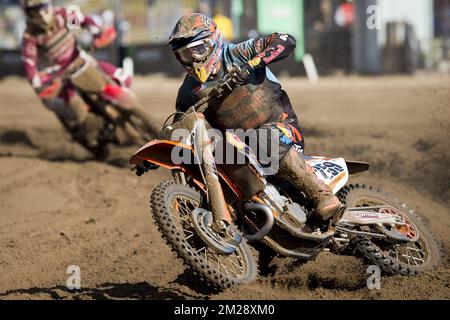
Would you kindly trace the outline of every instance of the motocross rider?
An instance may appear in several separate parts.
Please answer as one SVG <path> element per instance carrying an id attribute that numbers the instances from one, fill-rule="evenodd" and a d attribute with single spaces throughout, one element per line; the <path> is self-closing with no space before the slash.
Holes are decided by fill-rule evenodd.
<path id="1" fill-rule="evenodd" d="M 236 88 L 212 110 L 207 110 L 205 114 L 207 120 L 218 130 L 235 129 L 269 129 L 280 142 L 278 159 L 280 164 L 277 176 L 288 181 L 295 187 L 304 192 L 314 207 L 315 217 L 329 225 L 336 223 L 342 216 L 345 207 L 326 185 L 320 181 L 306 163 L 303 157 L 304 143 L 297 117 L 286 93 L 267 66 L 288 57 L 296 47 L 295 38 L 283 33 L 275 33 L 266 37 L 251 39 L 242 43 L 225 45 L 215 23 L 205 15 L 195 13 L 183 16 L 176 25 L 169 39 L 169 44 L 177 59 L 187 71 L 187 75 L 179 91 L 176 103 L 176 110 L 184 112 L 208 93 L 208 89 L 213 87 L 229 73 Z"/>
<path id="2" fill-rule="evenodd" d="M 89 30 L 94 36 L 93 48 L 97 49 L 107 46 L 115 39 L 116 34 L 113 27 L 102 30 L 91 17 L 85 16 L 80 12 L 73 13 L 63 8 L 54 7 L 51 0 L 22 0 L 22 7 L 25 13 L 27 26 L 23 36 L 22 57 L 27 77 L 33 88 L 47 108 L 54 112 L 75 139 L 91 149 L 100 148 L 97 144 L 97 135 L 104 125 L 104 119 L 90 112 L 90 107 L 79 94 L 77 90 L 99 94 L 103 98 L 125 108 L 132 108 L 139 103 L 129 88 L 132 79 L 124 75 L 122 70 L 104 62 L 98 62 L 79 48 L 75 37 L 71 30 L 70 23 L 78 23 L 80 27 Z M 60 80 L 63 75 L 69 75 L 69 81 Z"/>

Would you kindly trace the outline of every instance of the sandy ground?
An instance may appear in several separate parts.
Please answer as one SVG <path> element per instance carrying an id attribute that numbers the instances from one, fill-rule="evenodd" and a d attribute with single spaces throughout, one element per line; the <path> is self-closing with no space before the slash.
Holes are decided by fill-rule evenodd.
<path id="1" fill-rule="evenodd" d="M 124 164 L 132 150 L 121 150 L 107 163 L 95 162 L 65 134 L 53 116 L 41 106 L 26 83 L 19 79 L 11 78 L 0 82 L 0 299 L 294 299 L 450 299 L 450 269 L 447 261 L 436 271 L 416 277 L 383 277 L 381 290 L 370 291 L 366 287 L 366 265 L 355 258 L 322 253 L 317 260 L 301 266 L 290 266 L 288 260 L 277 260 L 278 270 L 274 276 L 263 277 L 256 283 L 244 288 L 217 293 L 206 290 L 184 267 L 164 243 L 150 219 L 148 197 L 153 187 L 161 181 L 170 178 L 167 172 L 159 171 L 137 179 Z M 358 177 L 357 181 L 377 185 L 394 194 L 424 216 L 433 230 L 442 240 L 447 258 L 450 245 L 450 183 L 450 76 L 421 75 L 412 77 L 350 78 L 329 78 L 314 86 L 301 79 L 286 80 L 284 86 L 301 118 L 306 137 L 308 154 L 337 156 L 372 162 L 372 173 Z M 154 77 L 138 79 L 133 88 L 159 124 L 172 112 L 179 81 Z M 71 292 L 66 289 L 66 268 L 75 264 L 81 268 L 82 290 Z"/>

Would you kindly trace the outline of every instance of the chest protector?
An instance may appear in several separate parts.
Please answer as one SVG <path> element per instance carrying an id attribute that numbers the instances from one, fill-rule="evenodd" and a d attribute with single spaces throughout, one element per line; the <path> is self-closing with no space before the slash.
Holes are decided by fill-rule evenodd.
<path id="1" fill-rule="evenodd" d="M 63 16 L 57 15 L 55 18 L 55 25 L 53 29 L 45 34 L 38 35 L 37 38 L 39 61 L 43 63 L 46 66 L 59 65 L 63 67 L 72 62 L 79 54 L 75 37 L 66 25 L 66 22 Z"/>
<path id="2" fill-rule="evenodd" d="M 209 122 L 215 127 L 222 130 L 229 129 L 236 129 L 240 128 L 246 130 L 259 127 L 263 124 L 276 121 L 282 117 L 283 113 L 283 108 L 281 96 L 281 86 L 277 83 L 270 81 L 266 76 L 266 70 L 262 69 L 253 73 L 249 84 L 235 88 L 229 95 L 218 101 L 207 110 L 205 114 Z"/>

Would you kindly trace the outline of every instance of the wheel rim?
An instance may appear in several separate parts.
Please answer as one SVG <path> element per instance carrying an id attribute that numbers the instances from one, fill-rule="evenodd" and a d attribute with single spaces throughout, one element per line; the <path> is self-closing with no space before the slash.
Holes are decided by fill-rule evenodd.
<path id="1" fill-rule="evenodd" d="M 396 260 L 400 263 L 405 264 L 411 267 L 419 267 L 427 262 L 428 255 L 425 242 L 419 232 L 419 237 L 415 242 L 411 242 L 404 244 L 398 244 L 387 247 L 381 243 L 376 243 L 385 254 Z M 417 238 L 418 228 L 411 220 L 401 209 L 386 201 L 380 199 L 369 197 L 360 197 L 353 203 L 355 203 L 354 207 L 362 207 L 386 205 L 392 206 L 396 210 L 388 209 L 381 209 L 382 213 L 397 215 L 401 217 L 406 223 L 406 227 L 399 228 L 396 230 L 410 238 Z"/>
<path id="2" fill-rule="evenodd" d="M 191 212 L 200 205 L 197 201 L 182 195 L 176 195 L 171 198 L 170 205 L 171 215 L 174 219 L 174 224 L 182 236 L 188 251 L 198 259 L 205 263 L 218 272 L 230 278 L 239 279 L 244 278 L 248 272 L 248 261 L 246 256 L 243 252 L 240 245 L 235 252 L 227 256 L 218 254 L 216 251 L 208 247 L 203 241 L 195 232 L 194 226 L 191 220 Z"/>
<path id="3" fill-rule="evenodd" d="M 422 243 L 418 242 L 410 243 L 401 246 L 400 245 L 396 245 L 388 251 L 388 255 L 403 263 L 413 266 L 417 267 L 425 263 L 426 255 L 425 250 L 424 252 Z"/>

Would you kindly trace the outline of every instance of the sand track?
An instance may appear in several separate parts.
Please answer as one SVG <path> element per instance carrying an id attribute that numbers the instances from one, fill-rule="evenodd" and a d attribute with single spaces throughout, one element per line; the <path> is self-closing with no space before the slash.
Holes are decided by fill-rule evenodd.
<path id="1" fill-rule="evenodd" d="M 170 178 L 167 172 L 157 171 L 141 178 L 135 177 L 124 164 L 132 149 L 118 151 L 108 163 L 99 163 L 91 160 L 84 150 L 72 143 L 54 118 L 40 106 L 25 82 L 18 79 L 8 79 L 0 83 L 0 232 L 0 299 L 219 299 L 407 299 L 450 298 L 450 270 L 447 262 L 434 272 L 412 278 L 388 277 L 382 279 L 382 291 L 366 290 L 366 264 L 355 258 L 324 253 L 315 261 L 299 266 L 286 259 L 276 259 L 277 272 L 243 289 L 216 293 L 204 289 L 167 247 L 151 222 L 148 206 L 148 196 L 153 187 L 161 181 Z M 371 161 L 373 173 L 357 177 L 354 181 L 377 185 L 394 194 L 424 216 L 431 228 L 443 240 L 444 252 L 448 258 L 450 243 L 449 197 L 450 121 L 448 103 L 450 99 L 449 77 L 419 76 L 415 77 L 325 79 L 319 86 L 311 86 L 302 80 L 288 80 L 285 87 L 298 110 L 304 127 L 309 154 L 338 155 L 351 159 Z M 134 88 L 145 105 L 152 109 L 156 121 L 162 122 L 172 109 L 177 87 L 176 81 L 165 81 L 160 88 L 161 79 L 138 79 Z M 73 293 L 65 289 L 68 265 L 79 265 L 82 275 L 82 290 Z"/>

